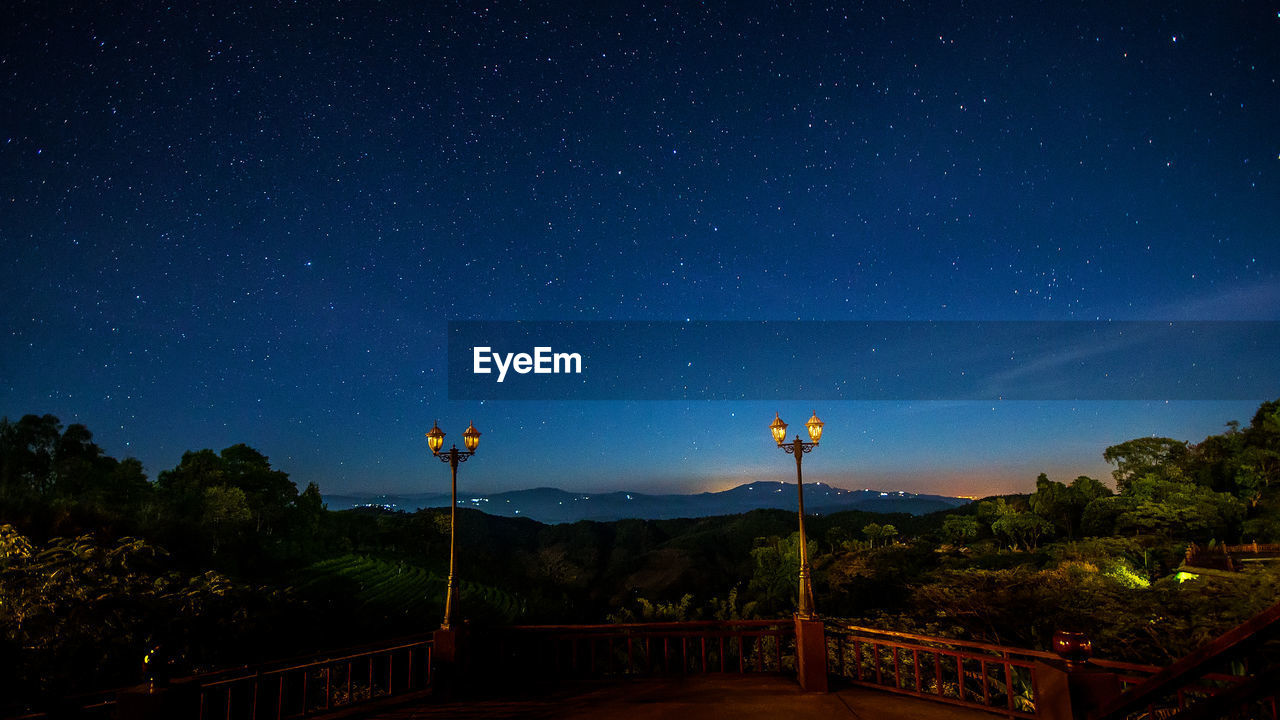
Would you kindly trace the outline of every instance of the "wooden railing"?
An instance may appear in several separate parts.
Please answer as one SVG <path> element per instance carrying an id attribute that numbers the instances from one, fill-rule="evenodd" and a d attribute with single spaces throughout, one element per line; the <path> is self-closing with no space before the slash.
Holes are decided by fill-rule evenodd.
<path id="1" fill-rule="evenodd" d="M 1175 713 L 1185 710 L 1199 699 L 1211 697 L 1245 682 L 1248 678 L 1223 672 L 1205 674 L 1189 682 L 1171 693 L 1159 703 L 1151 703 L 1136 715 L 1141 718 L 1174 717 Z M 1128 692 L 1141 686 L 1165 668 L 1156 666 L 1098 659 L 1092 659 L 1090 664 L 1115 672 L 1123 692 Z"/>
<path id="2" fill-rule="evenodd" d="M 431 639 L 424 638 L 277 667 L 267 667 L 227 673 L 222 677 L 204 676 L 196 678 L 199 686 L 199 720 L 282 720 L 307 716 L 425 690 L 431 685 Z"/>
<path id="3" fill-rule="evenodd" d="M 1253 554 L 1261 555 L 1264 554 L 1280 554 L 1280 544 L 1262 544 L 1255 542 L 1236 545 L 1226 545 L 1225 550 L 1230 553 Z"/>
<path id="4" fill-rule="evenodd" d="M 790 621 L 750 621 L 651 623 L 584 625 L 518 626 L 497 629 L 482 642 L 494 652 L 492 659 L 499 667 L 495 669 L 520 668 L 521 673 L 540 672 L 560 678 L 585 677 L 606 677 L 714 673 L 780 672 L 794 668 L 794 623 Z"/>
<path id="5" fill-rule="evenodd" d="M 1121 695 L 1090 716 L 1096 720 L 1126 720 L 1132 718 L 1169 717 L 1183 719 L 1233 717 L 1277 719 L 1280 690 L 1280 667 L 1263 649 L 1263 644 L 1280 633 L 1280 602 L 1167 667 L 1134 684 Z"/>
<path id="6" fill-rule="evenodd" d="M 1034 718 L 1036 709 L 1035 664 L 1037 659 L 1057 657 L 1051 653 L 973 642 L 947 639 L 829 622 L 827 626 L 828 671 L 847 682 L 938 702 L 1002 713 L 1014 717 Z"/>
<path id="7" fill-rule="evenodd" d="M 488 691 L 577 679 L 623 679 L 630 677 L 716 673 L 784 673 L 796 670 L 795 623 L 789 620 L 522 626 L 473 631 L 466 645 L 474 649 L 472 656 L 459 658 L 457 681 L 482 684 Z M 1035 718 L 1040 707 L 1035 664 L 1057 657 L 1047 652 L 883 630 L 827 621 L 827 671 L 835 681 L 1021 718 Z M 173 682 L 170 694 L 183 696 L 181 717 L 203 720 L 287 720 L 324 714 L 379 700 L 428 692 L 432 685 L 432 639 L 422 636 L 322 657 L 200 675 Z M 1232 716 L 1276 719 L 1280 669 L 1274 664 L 1224 667 L 1224 663 L 1259 645 L 1266 631 L 1280 628 L 1280 603 L 1168 668 L 1100 660 L 1090 664 L 1114 672 L 1126 692 L 1090 717 L 1094 720 L 1177 717 L 1190 720 Z M 124 708 L 127 698 L 108 694 L 89 704 L 100 713 Z"/>
<path id="8" fill-rule="evenodd" d="M 432 640 L 429 636 L 398 639 L 387 643 L 351 649 L 322 656 L 235 668 L 181 678 L 157 686 L 167 698 L 160 713 L 176 718 L 197 718 L 201 720 L 288 720 L 322 714 L 385 699 L 425 692 L 431 685 Z M 94 720 L 115 718 L 131 704 L 131 696 L 140 694 L 138 685 L 90 695 L 75 703 L 74 717 Z M 45 720 L 64 716 L 65 710 L 20 715 L 12 720 Z"/>
<path id="9" fill-rule="evenodd" d="M 968 641 L 955 640 L 828 622 L 828 669 L 833 675 L 855 685 L 870 687 L 938 702 L 981 709 L 1013 717 L 1036 718 L 1040 703 L 1034 667 L 1037 660 L 1056 660 L 1054 653 Z M 1157 700 L 1153 698 L 1130 714 L 1110 715 L 1107 719 L 1182 717 L 1174 714 L 1192 708 L 1198 701 L 1228 692 L 1239 694 L 1245 685 L 1256 684 L 1253 678 L 1221 672 L 1207 672 L 1194 677 Z M 1166 669 L 1156 666 L 1093 658 L 1088 664 L 1114 673 L 1125 693 L 1134 693 Z M 1262 717 L 1279 720 L 1272 710 Z M 1272 696 L 1269 707 L 1275 708 Z"/>
<path id="10" fill-rule="evenodd" d="M 1194 571 L 1195 568 L 1205 568 L 1232 571 L 1239 571 L 1244 563 L 1265 562 L 1280 559 L 1280 544 L 1262 544 L 1255 542 L 1247 544 L 1231 545 L 1222 544 L 1211 547 L 1202 547 L 1193 543 L 1185 551 L 1184 565 Z"/>

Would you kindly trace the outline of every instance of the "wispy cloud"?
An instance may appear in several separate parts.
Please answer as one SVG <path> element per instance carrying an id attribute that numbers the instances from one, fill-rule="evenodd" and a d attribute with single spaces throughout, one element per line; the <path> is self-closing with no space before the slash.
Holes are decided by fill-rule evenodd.
<path id="1" fill-rule="evenodd" d="M 987 390 L 991 396 L 1022 396 L 1039 393 L 1048 396 L 1070 396 L 1069 388 L 1078 382 L 1081 369 L 1087 367 L 1100 367 L 1102 358 L 1120 358 L 1138 348 L 1146 345 L 1163 331 L 1154 326 L 1127 324 L 1123 328 L 1112 329 L 1105 324 L 1091 323 L 1086 326 L 1094 330 L 1087 338 L 1075 333 L 1070 342 L 1048 345 L 1035 356 L 1020 360 L 1016 366 L 991 374 L 988 379 Z"/>
<path id="2" fill-rule="evenodd" d="M 1140 313 L 1138 319 L 1173 320 L 1280 320 L 1280 280 L 1266 280 L 1246 285 L 1240 285 L 1152 307 Z"/>

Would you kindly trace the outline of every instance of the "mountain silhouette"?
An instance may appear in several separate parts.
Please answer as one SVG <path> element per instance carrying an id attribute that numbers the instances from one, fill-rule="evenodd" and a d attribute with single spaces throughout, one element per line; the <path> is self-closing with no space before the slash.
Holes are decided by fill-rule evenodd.
<path id="1" fill-rule="evenodd" d="M 548 524 L 569 523 L 584 520 L 608 522 L 623 519 L 667 519 L 741 514 L 755 509 L 774 508 L 796 511 L 797 495 L 794 483 L 762 481 L 745 484 L 725 491 L 693 494 L 651 494 L 621 491 L 598 493 L 571 492 L 546 487 L 489 494 L 459 494 L 459 506 L 477 509 L 492 515 L 507 517 L 525 517 Z M 967 503 L 965 498 L 869 489 L 847 490 L 821 483 L 805 483 L 805 514 L 822 514 L 852 510 L 876 512 L 922 514 L 954 508 Z M 377 507 L 411 512 L 422 508 L 449 507 L 449 495 L 442 493 L 379 495 L 337 494 L 324 497 L 330 510 L 342 510 L 360 507 Z"/>

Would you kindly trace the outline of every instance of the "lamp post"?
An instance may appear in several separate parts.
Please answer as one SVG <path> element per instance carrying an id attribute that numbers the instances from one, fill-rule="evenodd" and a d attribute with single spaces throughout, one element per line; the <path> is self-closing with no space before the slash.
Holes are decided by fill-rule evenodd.
<path id="1" fill-rule="evenodd" d="M 775 419 L 769 427 L 777 445 L 787 453 L 795 456 L 797 477 L 799 528 L 799 579 L 797 616 L 807 620 L 815 617 L 810 568 L 807 550 L 807 540 L 805 531 L 802 474 L 802 459 L 804 454 L 810 452 L 818 446 L 824 424 L 815 413 L 805 424 L 812 442 L 803 442 L 797 433 L 793 441 L 786 441 L 787 424 L 775 413 Z"/>
<path id="2" fill-rule="evenodd" d="M 455 590 L 456 530 L 457 486 L 457 475 L 458 465 L 474 455 L 481 434 L 471 423 L 463 434 L 466 451 L 460 451 L 454 444 L 449 451 L 441 453 L 445 434 L 435 422 L 431 430 L 426 433 L 428 444 L 434 456 L 451 465 L 452 475 L 450 524 L 450 548 L 449 565 L 444 614 L 442 629 L 447 630 L 451 628 L 451 616 Z"/>

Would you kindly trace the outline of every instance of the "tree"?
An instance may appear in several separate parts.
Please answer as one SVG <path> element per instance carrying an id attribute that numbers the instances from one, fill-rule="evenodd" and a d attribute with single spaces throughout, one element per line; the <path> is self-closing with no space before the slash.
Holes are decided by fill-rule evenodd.
<path id="1" fill-rule="evenodd" d="M 1029 498 L 1029 506 L 1032 511 L 1052 524 L 1059 535 L 1073 540 L 1081 530 L 1085 509 L 1094 499 L 1111 495 L 1111 490 L 1097 480 L 1087 476 L 1078 476 L 1069 486 L 1062 483 L 1049 480 L 1042 472 L 1037 479 L 1037 490 Z"/>
<path id="2" fill-rule="evenodd" d="M 755 611 L 757 603 L 749 602 L 739 605 L 739 586 L 735 585 L 730 590 L 725 601 L 713 596 L 708 605 L 710 619 L 724 621 L 759 618 Z"/>
<path id="3" fill-rule="evenodd" d="M 100 502 L 132 509 L 145 497 L 154 489 L 144 473 L 141 461 L 135 458 L 127 458 L 118 462 L 111 458 L 107 458 L 109 470 L 93 490 L 100 498 Z"/>
<path id="4" fill-rule="evenodd" d="M 992 531 L 996 536 L 1004 539 L 1011 549 L 1023 548 L 1029 551 L 1036 548 L 1041 537 L 1052 533 L 1053 525 L 1033 512 L 1020 511 L 1008 505 L 1002 497 L 996 503 L 997 518 L 992 524 Z"/>
<path id="5" fill-rule="evenodd" d="M 1229 534 L 1244 518 L 1244 504 L 1231 494 L 1220 492 L 1186 481 L 1164 479 L 1153 473 L 1129 482 L 1125 495 L 1132 503 L 1116 518 L 1115 531 L 1137 534 L 1152 534 L 1205 541 Z"/>
<path id="6" fill-rule="evenodd" d="M 244 444 L 237 444 L 223 450 L 220 456 L 226 483 L 244 491 L 257 531 L 270 534 L 278 528 L 298 496 L 297 488 L 284 472 L 272 469 L 267 456 Z"/>
<path id="7" fill-rule="evenodd" d="M 252 519 L 244 491 L 238 488 L 229 486 L 214 486 L 204 490 L 201 524 L 208 529 L 212 537 L 212 548 L 215 553 L 228 541 L 237 538 Z"/>
<path id="8" fill-rule="evenodd" d="M 941 531 L 953 546 L 963 546 L 966 541 L 977 536 L 979 529 L 977 518 L 969 515 L 950 515 L 945 518 Z"/>
<path id="9" fill-rule="evenodd" d="M 755 570 L 747 588 L 753 592 L 763 614 L 773 614 L 795 606 L 798 595 L 799 555 L 799 533 L 793 533 L 785 538 L 772 537 L 757 539 L 755 548 L 750 551 Z M 809 541 L 807 550 L 810 557 L 818 556 L 817 541 Z"/>
<path id="10" fill-rule="evenodd" d="M 291 533 L 298 541 L 308 556 L 324 542 L 320 537 L 322 525 L 327 509 L 318 486 L 315 482 L 310 482 L 295 502 L 291 524 Z"/>
<path id="11" fill-rule="evenodd" d="M 1071 491 L 1065 484 L 1049 480 L 1045 473 L 1041 473 L 1036 480 L 1036 490 L 1029 498 L 1029 505 L 1032 512 L 1051 523 L 1061 532 L 1069 537 L 1073 537 L 1073 513 L 1075 506 Z"/>
<path id="12" fill-rule="evenodd" d="M 1262 403 L 1252 419 L 1249 427 L 1244 431 L 1246 444 L 1280 451 L 1280 399 Z"/>
<path id="13" fill-rule="evenodd" d="M 887 545 L 895 540 L 899 533 L 895 526 L 891 524 L 884 524 L 881 529 L 881 537 L 886 545 Z"/>
<path id="14" fill-rule="evenodd" d="M 1099 499 L 1113 496 L 1112 490 L 1100 481 L 1091 477 L 1082 475 L 1077 477 L 1069 486 L 1068 501 L 1070 508 L 1070 529 L 1068 537 L 1072 538 L 1085 533 L 1085 518 L 1090 504 Z"/>
<path id="15" fill-rule="evenodd" d="M 845 528 L 840 526 L 832 526 L 825 534 L 825 538 L 829 545 L 832 553 L 846 547 L 854 539 Z"/>
<path id="16" fill-rule="evenodd" d="M 1280 512 L 1273 511 L 1269 513 L 1261 514 L 1245 521 L 1242 525 L 1242 533 L 1245 538 L 1257 542 L 1265 542 L 1272 543 L 1280 541 Z"/>
<path id="17" fill-rule="evenodd" d="M 1162 477 L 1180 477 L 1184 474 L 1182 464 L 1188 457 L 1187 442 L 1161 437 L 1146 437 L 1132 440 L 1106 448 L 1102 456 L 1106 462 L 1117 465 L 1113 473 L 1119 492 L 1124 493 L 1129 483 L 1136 479 L 1152 474 Z"/>
<path id="18" fill-rule="evenodd" d="M 0 680 L 0 684 L 15 681 L 5 697 L 31 700 L 36 694 L 62 698 L 92 687 L 108 687 L 136 681 L 143 648 L 162 640 L 178 653 L 195 652 L 193 660 L 208 661 L 205 653 L 224 642 L 242 644 L 244 632 L 263 632 L 257 623 L 268 619 L 251 589 L 239 587 L 213 572 L 189 576 L 164 569 L 164 551 L 142 540 L 129 537 L 101 544 L 88 534 L 74 539 L 58 538 L 40 546 L 19 534 L 12 526 L 0 525 L 0 644 L 17 649 L 19 661 Z"/>
<path id="19" fill-rule="evenodd" d="M 42 494 L 48 491 L 52 483 L 53 462 L 62 432 L 61 422 L 53 415 L 38 416 L 29 414 L 24 416 L 16 423 L 10 423 L 7 418 L 0 419 L 0 492 L 7 495 L 33 493 Z"/>
<path id="20" fill-rule="evenodd" d="M 270 535 L 281 527 L 298 499 L 297 488 L 284 472 L 272 469 L 266 456 L 244 444 L 238 444 L 224 449 L 219 455 L 208 449 L 185 453 L 176 468 L 159 473 L 158 486 L 165 491 L 171 504 L 180 514 L 193 518 L 201 515 L 206 489 L 223 486 L 237 488 L 242 492 L 256 532 Z"/>
<path id="21" fill-rule="evenodd" d="M 1077 477 L 1071 484 L 1071 490 L 1077 501 L 1082 507 L 1096 499 L 1113 495 L 1112 490 L 1098 480 L 1091 477 L 1082 475 Z"/>
<path id="22" fill-rule="evenodd" d="M 1081 522 L 1082 534 L 1086 536 L 1103 537 L 1110 536 L 1115 533 L 1117 522 L 1120 517 L 1134 508 L 1138 504 L 1131 496 L 1114 496 L 1097 497 L 1087 505 L 1083 513 Z"/>
<path id="23" fill-rule="evenodd" d="M 876 545 L 877 541 L 884 537 L 883 528 L 879 523 L 868 523 L 863 527 L 862 532 L 868 539 L 873 547 Z"/>
<path id="24" fill-rule="evenodd" d="M 179 500 L 183 504 L 189 504 L 193 498 L 202 497 L 206 488 L 226 484 L 223 460 L 209 448 L 197 451 L 188 451 L 184 453 L 178 465 L 171 470 L 160 471 L 157 482 L 160 488 L 168 493 L 169 497 Z"/>
<path id="25" fill-rule="evenodd" d="M 986 500 L 979 501 L 975 509 L 975 514 L 979 524 L 980 532 L 982 528 L 989 528 L 999 516 L 1001 510 L 1007 502 L 1002 498 L 997 498 L 997 501 Z"/>
<path id="26" fill-rule="evenodd" d="M 697 612 L 692 608 L 693 595 L 685 593 L 678 602 L 664 603 L 660 602 L 654 603 L 643 597 L 635 598 L 635 607 L 622 607 L 607 616 L 608 621 L 613 623 L 658 622 L 683 622 L 693 619 Z M 734 593 L 736 601 L 736 588 Z"/>
<path id="27" fill-rule="evenodd" d="M 1232 482 L 1234 493 L 1251 507 L 1256 507 L 1264 492 L 1276 481 L 1280 480 L 1280 452 L 1259 446 L 1250 446 L 1244 448 L 1227 462 Z"/>
<path id="28" fill-rule="evenodd" d="M 1239 455 L 1243 447 L 1245 435 L 1238 430 L 1238 423 L 1233 421 L 1227 424 L 1228 428 L 1227 433 L 1206 437 L 1202 442 L 1190 446 L 1187 465 L 1188 476 L 1197 483 L 1217 491 L 1232 491 L 1234 487 L 1234 458 Z"/>
<path id="29" fill-rule="evenodd" d="M 83 424 L 73 424 L 68 426 L 56 443 L 50 470 L 49 484 L 56 494 L 68 497 L 81 495 L 90 487 L 104 458 L 102 450 L 92 440 L 92 434 Z"/>

